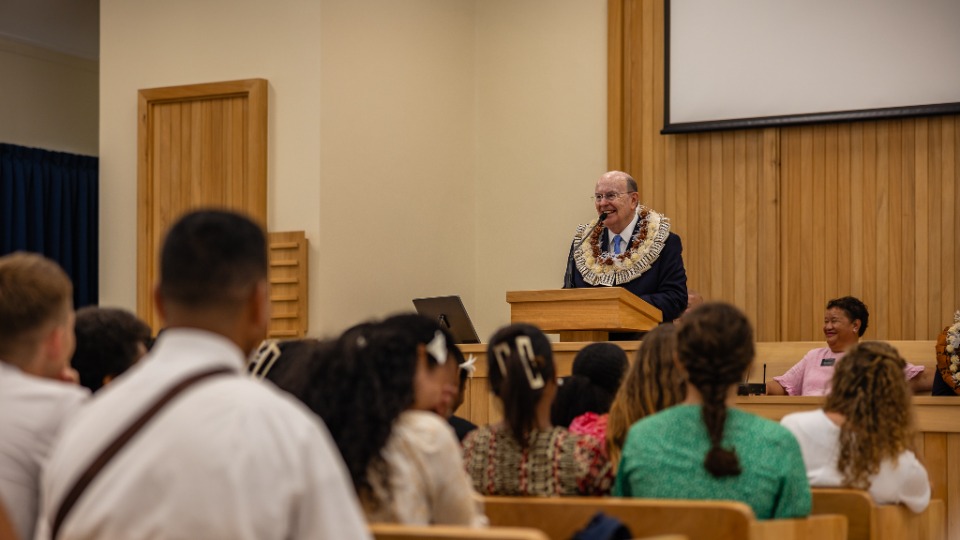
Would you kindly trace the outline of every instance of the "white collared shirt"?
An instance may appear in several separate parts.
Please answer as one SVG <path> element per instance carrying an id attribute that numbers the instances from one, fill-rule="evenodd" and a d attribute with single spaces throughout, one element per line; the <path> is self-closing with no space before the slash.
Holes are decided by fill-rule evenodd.
<path id="1" fill-rule="evenodd" d="M 49 527 L 62 499 L 80 473 L 122 429 L 171 386 L 191 374 L 222 366 L 238 372 L 207 379 L 177 396 L 126 445 L 88 487 L 65 521 L 58 538 L 106 538 L 227 539 L 370 538 L 354 491 L 336 447 L 319 418 L 293 398 L 269 384 L 242 375 L 245 358 L 239 348 L 221 336 L 198 330 L 173 328 L 164 332 L 149 355 L 96 395 L 65 430 L 43 474 L 42 518 L 37 538 L 49 538 Z"/>
<path id="2" fill-rule="evenodd" d="M 47 457 L 64 422 L 90 394 L 87 390 L 76 385 L 45 379 L 25 373 L 15 366 L 0 360 L 0 499 L 20 538 L 32 539 L 39 506 L 39 492 L 41 465 Z"/>
<path id="3" fill-rule="evenodd" d="M 614 233 L 607 227 L 608 241 L 608 251 L 613 254 L 614 250 L 614 237 L 618 234 L 622 237 L 621 249 L 621 253 L 626 250 L 630 242 L 631 234 L 634 230 L 639 219 L 639 215 L 636 212 L 631 222 L 619 233 Z"/>

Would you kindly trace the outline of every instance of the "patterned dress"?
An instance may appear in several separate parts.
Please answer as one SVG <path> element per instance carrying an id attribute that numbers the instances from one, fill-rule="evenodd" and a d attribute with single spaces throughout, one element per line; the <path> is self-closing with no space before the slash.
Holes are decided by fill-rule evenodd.
<path id="1" fill-rule="evenodd" d="M 506 496 L 527 495 L 552 496 L 558 495 L 577 496 L 605 495 L 609 493 L 613 478 L 612 467 L 607 458 L 601 441 L 589 436 L 573 434 L 563 427 L 555 427 L 545 431 L 533 431 L 527 436 L 527 448 L 521 448 L 506 425 L 500 424 L 482 427 L 470 433 L 463 442 L 465 466 L 477 491 L 485 495 L 502 495 Z"/>

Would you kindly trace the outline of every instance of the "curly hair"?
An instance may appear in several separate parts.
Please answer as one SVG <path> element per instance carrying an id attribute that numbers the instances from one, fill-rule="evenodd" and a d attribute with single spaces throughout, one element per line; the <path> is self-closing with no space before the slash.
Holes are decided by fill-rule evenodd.
<path id="1" fill-rule="evenodd" d="M 303 401 L 322 418 L 340 451 L 354 486 L 361 499 L 375 508 L 389 501 L 392 495 L 388 481 L 389 469 L 382 452 L 390 437 L 394 421 L 415 402 L 414 381 L 418 358 L 418 348 L 431 340 L 439 326 L 429 320 L 416 315 L 398 315 L 379 323 L 364 323 L 348 329 L 337 340 L 321 343 L 315 347 L 313 362 L 304 364 L 310 366 L 310 383 L 303 393 Z M 436 367 L 437 361 L 428 354 L 428 368 Z"/>
<path id="2" fill-rule="evenodd" d="M 620 346 L 610 343 L 592 343 L 579 351 L 573 361 L 572 374 L 564 379 L 556 394 L 551 410 L 551 421 L 554 425 L 569 426 L 575 418 L 588 412 L 603 414 L 608 412 L 628 365 L 627 355 Z"/>
<path id="3" fill-rule="evenodd" d="M 737 476 L 741 471 L 739 460 L 735 448 L 725 448 L 721 445 L 727 416 L 727 408 L 725 402 L 729 389 L 740 380 L 752 362 L 755 354 L 752 327 L 744 314 L 734 306 L 720 302 L 702 304 L 686 315 L 678 333 L 678 356 L 687 373 L 688 380 L 700 393 L 703 400 L 701 414 L 709 436 L 711 447 L 705 457 L 704 466 L 714 477 Z"/>
<path id="4" fill-rule="evenodd" d="M 869 488 L 869 476 L 877 473 L 883 460 L 896 458 L 910 447 L 913 435 L 910 401 L 911 394 L 903 373 L 906 363 L 895 348 L 883 342 L 863 342 L 851 348 L 835 368 L 831 391 L 825 402 L 824 410 L 842 415 L 845 419 L 840 428 L 840 450 L 837 467 L 844 477 L 844 486 L 859 489 Z"/>
<path id="5" fill-rule="evenodd" d="M 866 305 L 856 297 L 848 296 L 829 300 L 825 309 L 837 308 L 843 311 L 850 321 L 860 320 L 861 324 L 858 331 L 858 336 L 862 337 L 867 330 L 869 319 L 869 313 Z"/>
<path id="6" fill-rule="evenodd" d="M 521 448 L 526 448 L 528 435 L 533 430 L 536 420 L 536 408 L 544 392 L 544 388 L 532 388 L 526 370 L 524 355 L 518 346 L 519 338 L 528 338 L 533 350 L 533 357 L 530 361 L 531 369 L 536 369 L 543 380 L 547 384 L 555 378 L 555 370 L 550 342 L 539 328 L 528 324 L 512 324 L 498 330 L 491 338 L 487 350 L 489 370 L 488 375 L 492 393 L 501 400 L 504 416 L 504 420 L 509 427 L 512 435 Z M 503 360 L 503 371 L 497 358 L 496 350 L 505 351 L 501 356 Z"/>
<path id="7" fill-rule="evenodd" d="M 677 348 L 677 328 L 672 324 L 662 324 L 645 334 L 635 359 L 617 393 L 611 406 L 607 424 L 606 441 L 608 452 L 612 463 L 617 463 L 629 429 L 638 420 L 681 402 L 686 398 L 685 379 L 674 358 Z"/>

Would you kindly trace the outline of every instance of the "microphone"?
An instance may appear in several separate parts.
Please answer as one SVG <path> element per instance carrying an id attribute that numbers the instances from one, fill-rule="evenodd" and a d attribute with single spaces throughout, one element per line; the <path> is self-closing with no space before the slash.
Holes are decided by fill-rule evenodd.
<path id="1" fill-rule="evenodd" d="M 593 228 L 594 229 L 600 227 L 607 216 L 607 212 L 603 212 L 599 214 L 597 222 Z M 583 245 L 592 234 L 593 230 L 591 230 L 590 233 L 585 233 L 584 237 L 578 246 L 578 248 L 582 247 Z"/>

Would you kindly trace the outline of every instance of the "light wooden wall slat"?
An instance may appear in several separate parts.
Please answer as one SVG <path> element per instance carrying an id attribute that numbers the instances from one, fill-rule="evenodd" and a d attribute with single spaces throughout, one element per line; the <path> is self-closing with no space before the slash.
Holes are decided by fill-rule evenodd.
<path id="1" fill-rule="evenodd" d="M 287 232 L 269 232 L 268 243 L 271 316 L 267 337 L 277 339 L 303 338 L 307 334 L 308 324 L 309 302 L 308 242 L 303 231 L 291 231 Z"/>
<path id="2" fill-rule="evenodd" d="M 829 298 L 850 294 L 862 298 L 872 310 L 868 339 L 933 339 L 960 304 L 960 250 L 956 249 L 960 227 L 960 116 L 952 116 L 664 136 L 658 133 L 663 124 L 663 2 L 659 0 L 609 0 L 609 167 L 628 171 L 638 179 L 642 202 L 671 217 L 674 231 L 682 236 L 689 288 L 701 291 L 706 298 L 730 301 L 744 309 L 754 322 L 759 340 L 806 340 L 820 338 L 823 306 Z"/>

